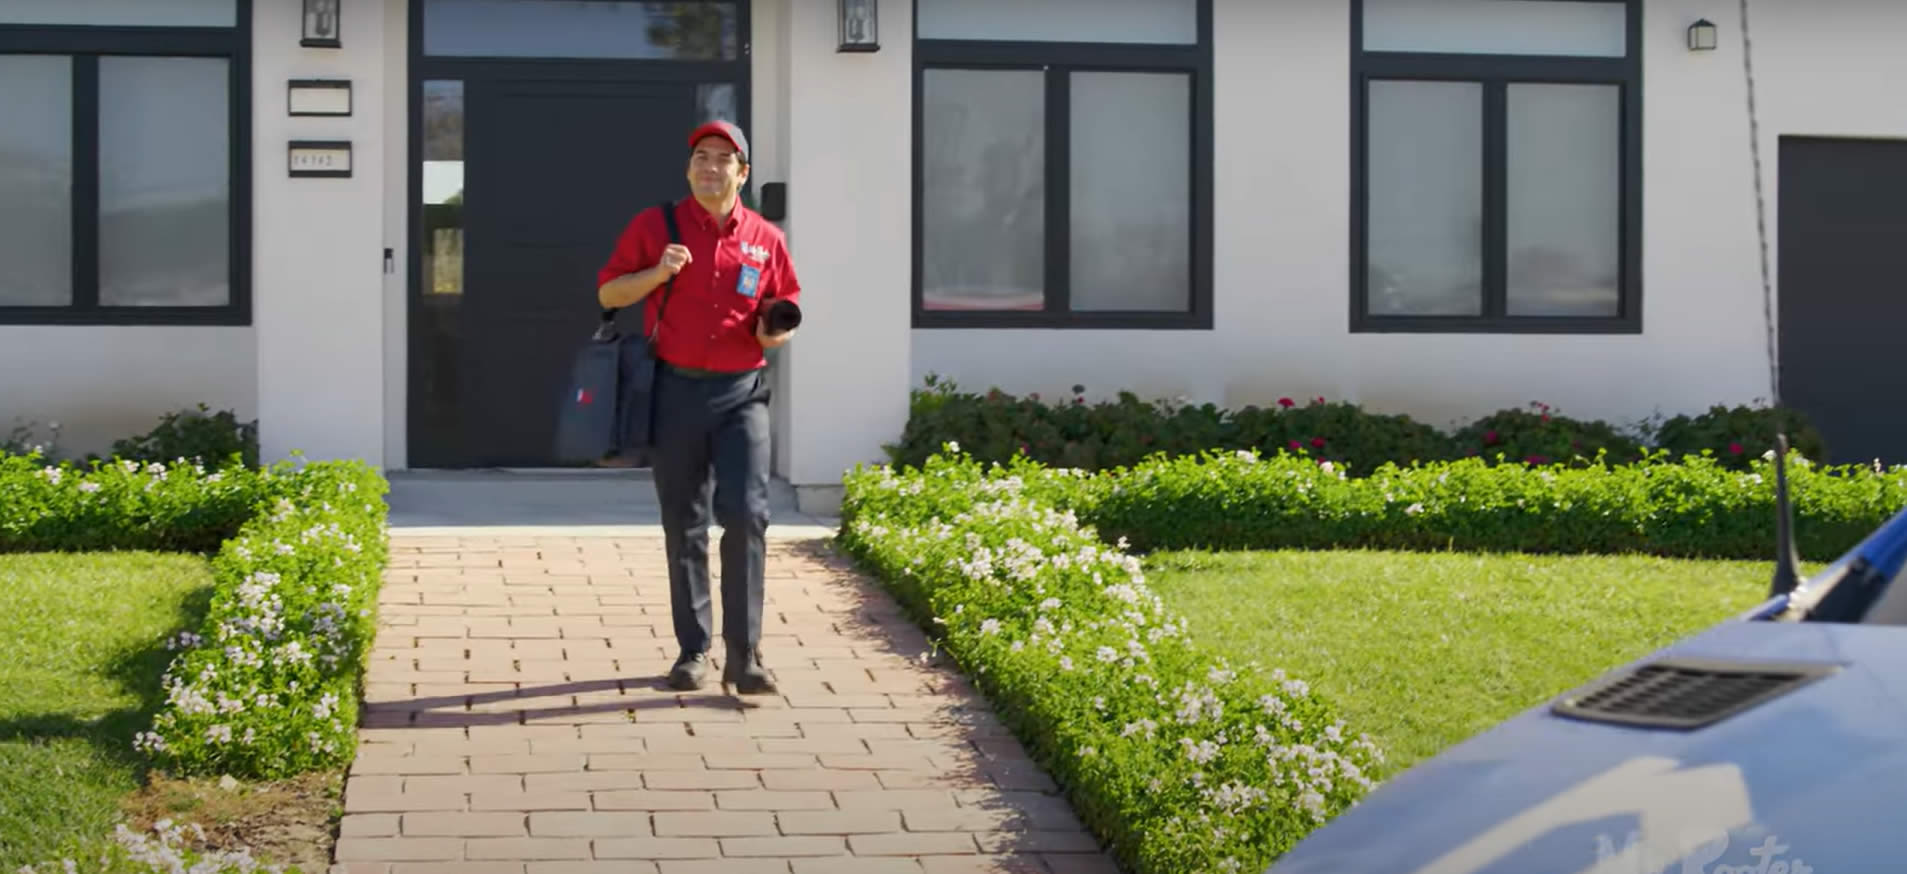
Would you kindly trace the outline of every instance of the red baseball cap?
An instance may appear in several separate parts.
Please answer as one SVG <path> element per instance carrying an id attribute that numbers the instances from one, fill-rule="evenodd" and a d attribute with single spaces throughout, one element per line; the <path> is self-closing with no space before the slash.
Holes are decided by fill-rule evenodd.
<path id="1" fill-rule="evenodd" d="M 730 142 L 737 151 L 740 161 L 745 164 L 749 162 L 749 150 L 747 140 L 743 132 L 738 126 L 723 120 L 715 120 L 704 123 L 693 130 L 688 139 L 691 149 L 701 140 L 709 136 L 718 136 Z"/>

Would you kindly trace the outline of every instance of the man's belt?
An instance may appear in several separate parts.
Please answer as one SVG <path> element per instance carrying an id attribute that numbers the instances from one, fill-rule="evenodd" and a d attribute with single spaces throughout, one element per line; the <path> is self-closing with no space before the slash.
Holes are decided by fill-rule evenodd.
<path id="1" fill-rule="evenodd" d="M 731 378 L 746 375 L 749 371 L 722 371 L 699 368 L 686 367 L 663 361 L 659 363 L 662 369 L 675 375 L 691 379 L 710 379 Z"/>

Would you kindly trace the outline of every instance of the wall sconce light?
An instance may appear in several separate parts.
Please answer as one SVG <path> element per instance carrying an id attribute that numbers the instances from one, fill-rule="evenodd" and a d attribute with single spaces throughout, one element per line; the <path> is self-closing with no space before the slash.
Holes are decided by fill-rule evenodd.
<path id="1" fill-rule="evenodd" d="M 303 0 L 303 16 L 301 46 L 323 48 L 340 48 L 340 10 L 341 0 Z"/>
<path id="2" fill-rule="evenodd" d="M 838 52 L 874 52 L 879 50 L 877 12 L 878 0 L 838 0 L 839 38 Z"/>
<path id="3" fill-rule="evenodd" d="M 1713 23 L 1705 19 L 1699 19 L 1688 28 L 1687 34 L 1688 48 L 1692 51 L 1711 51 L 1717 48 L 1717 29 Z"/>

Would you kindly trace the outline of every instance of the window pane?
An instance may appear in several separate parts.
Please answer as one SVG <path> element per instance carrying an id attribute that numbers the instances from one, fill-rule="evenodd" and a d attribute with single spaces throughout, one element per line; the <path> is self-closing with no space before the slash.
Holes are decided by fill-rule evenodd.
<path id="1" fill-rule="evenodd" d="M 1113 73 L 1073 73 L 1071 83 L 1072 138 L 1070 168 L 1070 302 L 1074 310 L 1128 310 L 1185 311 L 1190 309 L 1190 76 L 1183 74 Z"/>
<path id="2" fill-rule="evenodd" d="M 1626 9 L 1624 3 L 1571 0 L 1364 0 L 1364 46 L 1367 50 L 1621 57 L 1626 53 Z"/>
<path id="3" fill-rule="evenodd" d="M 62 56 L 0 55 L 0 117 L 8 120 L 0 126 L 0 266 L 0 305 L 61 305 L 70 303 L 72 295 L 71 201 L 72 197 L 72 60 Z"/>
<path id="4" fill-rule="evenodd" d="M 422 254 L 423 288 L 425 295 L 453 295 L 463 293 L 464 232 L 461 217 L 465 189 L 464 140 L 464 82 L 455 80 L 430 80 L 423 82 L 423 127 L 424 133 L 422 183 L 424 241 Z"/>
<path id="5" fill-rule="evenodd" d="M 0 5 L 0 24 L 46 24 L 69 25 L 236 27 L 236 0 L 4 0 Z"/>
<path id="6" fill-rule="evenodd" d="M 927 309 L 1041 310 L 1044 304 L 1044 73 L 1032 70 L 932 70 L 923 73 L 923 134 L 922 249 L 924 305 Z"/>
<path id="7" fill-rule="evenodd" d="M 692 2 L 636 2 L 625 0 L 425 0 L 424 52 L 431 55 L 458 56 L 703 60 L 738 57 L 737 7 L 732 3 Z"/>
<path id="8" fill-rule="evenodd" d="M 1621 97 L 1618 85 L 1512 84 L 1507 87 L 1507 308 L 1509 315 L 1615 316 L 1619 307 L 1621 161 Z"/>
<path id="9" fill-rule="evenodd" d="M 1043 0 L 1034 4 L 1018 0 L 919 0 L 917 30 L 921 39 L 962 39 L 1192 44 L 1197 42 L 1197 0 Z"/>
<path id="10" fill-rule="evenodd" d="M 698 123 L 710 120 L 723 120 L 739 123 L 736 102 L 735 86 L 731 83 L 707 83 L 696 86 L 696 101 L 698 109 Z"/>
<path id="11" fill-rule="evenodd" d="M 198 306 L 224 305 L 230 301 L 230 157 L 228 61 L 221 58 L 142 57 L 103 57 L 99 63 L 100 304 L 107 306 L 179 305 Z"/>
<path id="12" fill-rule="evenodd" d="M 1368 141 L 1368 307 L 1375 315 L 1479 315 L 1482 307 L 1482 137 L 1481 132 L 1482 86 L 1473 82 L 1375 81 L 1370 83 Z"/>

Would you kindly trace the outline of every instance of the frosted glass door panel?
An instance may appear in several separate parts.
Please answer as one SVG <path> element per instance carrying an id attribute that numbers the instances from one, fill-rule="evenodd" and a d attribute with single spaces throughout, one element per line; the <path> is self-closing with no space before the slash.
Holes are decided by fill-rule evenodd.
<path id="1" fill-rule="evenodd" d="M 72 60 L 65 56 L 35 55 L 0 55 L 0 120 L 0 183 L 0 306 L 65 305 L 72 301 L 72 199 L 73 189 Z"/>
<path id="2" fill-rule="evenodd" d="M 1627 49 L 1627 12 L 1624 3 L 1589 0 L 1364 0 L 1364 49 L 1372 51 L 1392 51 L 1624 57 Z"/>
<path id="3" fill-rule="evenodd" d="M 1071 75 L 1071 122 L 1070 300 L 1072 310 L 1187 311 L 1190 307 L 1190 124 L 1191 77 L 1176 73 L 1079 72 Z"/>
<path id="4" fill-rule="evenodd" d="M 1620 297 L 1621 93 L 1615 85 L 1512 84 L 1507 87 L 1507 308 L 1509 315 L 1617 316 Z"/>
<path id="5" fill-rule="evenodd" d="M 107 306 L 201 306 L 226 304 L 230 298 L 230 159 L 228 62 L 221 58 L 124 56 L 99 59 L 100 303 Z"/>
<path id="6" fill-rule="evenodd" d="M 236 0 L 0 0 L 0 24 L 115 26 L 231 27 L 236 26 Z M 258 0 L 264 2 L 295 2 L 291 0 Z"/>
<path id="7" fill-rule="evenodd" d="M 1482 86 L 1474 82 L 1374 81 L 1369 86 L 1368 278 L 1370 312 L 1377 315 L 1479 315 L 1482 310 Z"/>
<path id="8" fill-rule="evenodd" d="M 734 60 L 739 52 L 737 7 L 732 3 L 690 2 L 635 2 L 631 0 L 422 0 L 425 4 L 424 52 L 436 56 L 699 60 Z"/>
<path id="9" fill-rule="evenodd" d="M 923 73 L 922 203 L 923 304 L 927 309 L 1038 310 L 1044 307 L 1045 235 L 1045 128 L 1044 73 L 1036 70 L 967 70 L 931 69 Z"/>
<path id="10" fill-rule="evenodd" d="M 1189 44 L 1197 42 L 1197 0 L 992 0 L 919 0 L 917 25 L 920 39 Z"/>

